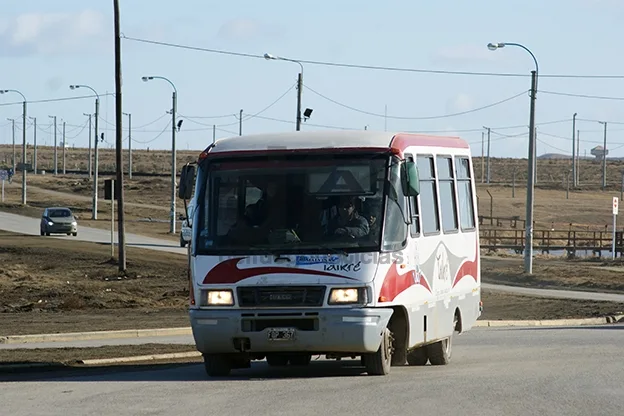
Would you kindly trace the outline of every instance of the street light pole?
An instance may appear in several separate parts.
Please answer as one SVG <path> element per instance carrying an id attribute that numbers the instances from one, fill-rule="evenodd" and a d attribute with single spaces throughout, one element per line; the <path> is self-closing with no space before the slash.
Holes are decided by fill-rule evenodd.
<path id="1" fill-rule="evenodd" d="M 92 213 L 92 220 L 97 220 L 98 192 L 98 144 L 99 138 L 98 134 L 99 109 L 99 95 L 92 87 L 85 85 L 70 85 L 70 89 L 86 88 L 90 90 L 94 93 L 96 97 L 95 102 L 95 132 L 94 153 L 95 151 L 94 160 L 94 173 L 93 190 Z"/>
<path id="2" fill-rule="evenodd" d="M 172 102 L 172 161 L 171 184 L 171 199 L 170 222 L 170 233 L 175 234 L 176 230 L 176 176 L 177 172 L 176 163 L 176 132 L 177 128 L 176 123 L 177 101 L 177 90 L 173 82 L 166 78 L 161 76 L 145 76 L 141 78 L 145 82 L 156 79 L 160 79 L 169 83 L 173 87 Z"/>
<path id="3" fill-rule="evenodd" d="M 26 133 L 27 125 L 26 127 L 27 113 L 27 101 L 25 96 L 19 90 L 13 90 L 8 89 L 4 90 L 0 90 L 0 94 L 12 92 L 19 94 L 23 99 L 23 113 L 22 117 L 23 127 L 23 132 L 22 155 L 22 204 L 26 205 L 27 201 L 26 194 L 26 175 L 27 177 L 26 168 Z M 15 175 L 15 169 L 14 172 Z"/>
<path id="4" fill-rule="evenodd" d="M 268 53 L 264 53 L 264 58 L 268 60 L 280 60 L 292 62 L 299 64 L 301 69 L 300 73 L 298 74 L 297 87 L 298 92 L 297 97 L 297 107 L 296 126 L 296 130 L 300 131 L 301 127 L 302 113 L 301 114 L 302 100 L 303 78 L 303 64 L 296 60 L 281 57 L 272 55 Z"/>
<path id="5" fill-rule="evenodd" d="M 487 47 L 491 50 L 496 50 L 508 46 L 514 46 L 522 48 L 530 54 L 534 61 L 535 65 L 535 70 L 531 72 L 530 109 L 529 134 L 528 167 L 526 213 L 525 248 L 524 261 L 524 267 L 525 273 L 532 274 L 533 264 L 533 214 L 535 167 L 536 169 L 535 159 L 536 155 L 535 150 L 535 105 L 538 81 L 539 66 L 535 55 L 526 47 L 517 43 L 490 43 Z"/>

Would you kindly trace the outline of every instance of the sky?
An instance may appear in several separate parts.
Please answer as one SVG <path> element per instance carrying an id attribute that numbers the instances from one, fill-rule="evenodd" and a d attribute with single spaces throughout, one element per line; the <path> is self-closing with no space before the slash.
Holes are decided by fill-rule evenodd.
<path id="1" fill-rule="evenodd" d="M 239 135 L 239 111 L 243 109 L 243 134 L 295 131 L 298 63 L 261 59 L 264 53 L 297 60 L 431 70 L 517 74 L 521 76 L 469 75 L 363 69 L 304 63 L 303 108 L 313 108 L 312 117 L 303 123 L 302 130 L 325 130 L 332 128 L 403 131 L 460 136 L 470 142 L 474 157 L 481 155 L 484 126 L 491 128 L 491 155 L 495 157 L 527 157 L 528 140 L 530 71 L 536 67 L 529 53 L 512 45 L 492 52 L 485 46 L 490 42 L 518 42 L 531 50 L 539 62 L 539 82 L 536 109 L 538 152 L 572 154 L 572 116 L 577 113 L 582 155 L 603 142 L 603 125 L 597 121 L 607 121 L 607 146 L 610 156 L 624 156 L 624 43 L 624 0 L 461 0 L 364 2 L 351 0 L 306 2 L 241 0 L 218 1 L 206 0 L 121 0 L 123 111 L 132 115 L 132 148 L 171 149 L 171 85 L 160 79 L 142 83 L 141 76 L 164 76 L 176 85 L 178 118 L 184 120 L 178 135 L 178 150 L 203 149 L 212 142 L 214 126 L 217 138 Z M 101 97 L 100 130 L 105 132 L 105 148 L 114 144 L 115 105 L 113 0 L 97 0 L 3 0 L 0 18 L 0 89 L 18 89 L 28 100 L 28 117 L 36 117 L 38 144 L 52 144 L 51 114 L 57 116 L 59 143 L 64 120 L 68 144 L 88 146 L 87 114 L 94 111 L 94 101 L 88 89 L 69 90 L 69 84 L 85 84 L 95 89 Z M 12 142 L 10 118 L 16 118 L 16 136 L 21 144 L 21 97 L 15 93 L 0 95 L 0 144 Z M 246 57 L 151 44 L 129 38 L 253 55 Z M 555 77 L 550 75 L 621 75 L 620 79 Z M 123 117 L 124 147 L 128 145 L 128 118 Z M 28 119 L 28 143 L 33 143 L 33 120 Z"/>

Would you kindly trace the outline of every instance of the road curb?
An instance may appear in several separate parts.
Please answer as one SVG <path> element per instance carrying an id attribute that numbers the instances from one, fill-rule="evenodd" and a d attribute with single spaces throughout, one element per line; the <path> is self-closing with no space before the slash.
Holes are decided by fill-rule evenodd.
<path id="1" fill-rule="evenodd" d="M 168 336 L 193 335 L 191 327 L 178 327 L 176 328 L 167 328 L 132 330 L 100 331 L 71 333 L 0 336 L 0 344 L 15 344 L 32 343 L 55 342 L 65 342 L 91 340 L 137 338 Z M 608 324 L 620 322 L 624 322 L 624 314 L 620 315 L 610 316 L 596 318 L 574 319 L 538 320 L 478 320 L 474 326 L 479 327 L 522 326 L 572 326 L 585 325 Z"/>
<path id="2" fill-rule="evenodd" d="M 173 359 L 190 358 L 201 357 L 201 353 L 197 351 L 191 351 L 193 352 L 175 353 L 159 354 L 136 356 L 122 357 L 103 359 L 90 359 L 77 361 L 78 363 L 86 365 L 96 365 L 109 364 L 133 362 Z"/>
<path id="3" fill-rule="evenodd" d="M 48 334 L 18 335 L 0 337 L 0 344 L 18 344 L 29 343 L 58 342 L 113 339 L 154 337 L 167 336 L 192 335 L 191 327 L 179 327 L 177 328 L 161 328 L 155 329 L 102 331 L 84 332 L 70 333 Z"/>
<path id="4" fill-rule="evenodd" d="M 595 325 L 609 324 L 621 322 L 624 322 L 624 314 L 620 315 L 610 316 L 595 318 L 569 319 L 535 320 L 489 320 L 477 321 L 474 326 L 477 327 L 515 327 L 538 326 L 572 326 Z"/>

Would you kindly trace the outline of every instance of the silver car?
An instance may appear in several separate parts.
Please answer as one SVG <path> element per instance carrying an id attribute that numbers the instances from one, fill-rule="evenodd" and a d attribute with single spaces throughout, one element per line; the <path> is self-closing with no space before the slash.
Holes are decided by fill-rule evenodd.
<path id="1" fill-rule="evenodd" d="M 65 207 L 50 207 L 45 209 L 42 215 L 40 227 L 40 236 L 50 236 L 50 234 L 64 234 L 77 236 L 77 222 L 75 217 L 70 209 Z"/>

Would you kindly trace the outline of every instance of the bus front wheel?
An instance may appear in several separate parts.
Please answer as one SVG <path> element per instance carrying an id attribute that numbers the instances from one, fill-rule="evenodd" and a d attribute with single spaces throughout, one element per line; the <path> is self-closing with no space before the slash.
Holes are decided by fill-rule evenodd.
<path id="1" fill-rule="evenodd" d="M 362 356 L 363 363 L 369 375 L 386 375 L 390 373 L 393 351 L 393 337 L 389 328 L 385 328 L 379 349 L 374 353 Z"/>
<path id="2" fill-rule="evenodd" d="M 210 377 L 225 377 L 229 375 L 231 371 L 232 366 L 230 361 L 227 357 L 223 355 L 213 354 L 204 355 L 204 364 L 206 372 Z"/>

